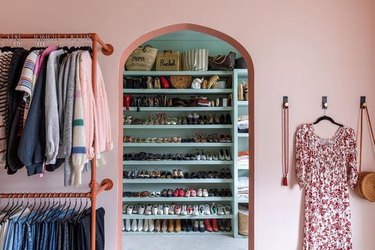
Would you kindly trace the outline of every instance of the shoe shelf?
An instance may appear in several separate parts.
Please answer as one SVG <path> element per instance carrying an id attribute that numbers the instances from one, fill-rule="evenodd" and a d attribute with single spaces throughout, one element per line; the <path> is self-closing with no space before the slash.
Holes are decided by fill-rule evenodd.
<path id="1" fill-rule="evenodd" d="M 232 93 L 232 89 L 123 89 L 123 93 L 130 94 L 195 94 L 193 95 L 200 94 L 205 94 L 203 95 L 212 94 L 228 94 Z"/>
<path id="2" fill-rule="evenodd" d="M 247 133 L 237 133 L 237 137 L 240 138 L 248 138 L 249 136 L 249 134 Z"/>
<path id="3" fill-rule="evenodd" d="M 183 111 L 189 112 L 210 111 L 231 111 L 232 107 L 230 106 L 226 106 L 228 107 L 140 107 L 140 112 L 185 112 Z M 122 108 L 124 112 L 135 112 L 137 111 L 137 107 L 130 107 L 127 111 L 126 108 Z"/>
<path id="4" fill-rule="evenodd" d="M 248 101 L 238 101 L 237 105 L 238 103 L 238 106 L 248 106 Z"/>
<path id="5" fill-rule="evenodd" d="M 123 147 L 129 148 L 132 147 L 178 147 L 188 148 L 193 147 L 200 147 L 198 148 L 205 147 L 230 147 L 234 144 L 230 143 L 123 143 Z"/>
<path id="6" fill-rule="evenodd" d="M 143 215 L 134 214 L 128 215 L 130 214 L 124 214 L 122 215 L 123 219 L 233 219 L 233 215 L 149 215 L 141 214 Z"/>
<path id="7" fill-rule="evenodd" d="M 225 165 L 232 165 L 234 161 L 223 161 L 203 160 L 156 160 L 154 161 L 123 161 L 123 165 L 177 165 Z"/>
<path id="8" fill-rule="evenodd" d="M 207 232 L 209 231 L 201 232 L 183 232 L 185 231 L 177 232 L 129 232 L 123 231 L 123 235 L 129 236 L 130 235 L 200 235 L 204 236 L 211 235 L 233 235 L 233 233 L 232 231 L 228 232 Z"/>
<path id="9" fill-rule="evenodd" d="M 248 166 L 238 166 L 237 169 L 240 170 L 249 170 Z"/>
<path id="10" fill-rule="evenodd" d="M 145 129 L 220 129 L 233 128 L 233 125 L 227 124 L 213 124 L 211 125 L 123 125 L 123 128 L 126 129 L 138 129 L 136 130 Z"/>
<path id="11" fill-rule="evenodd" d="M 224 202 L 231 206 L 232 215 L 203 215 L 195 216 L 173 215 L 153 215 L 123 214 L 123 219 L 231 219 L 231 225 L 232 231 L 228 232 L 166 232 L 123 232 L 126 236 L 133 235 L 229 235 L 236 237 L 241 237 L 238 233 L 238 204 L 248 204 L 248 199 L 237 199 L 238 176 L 243 176 L 248 169 L 237 166 L 237 156 L 240 149 L 244 149 L 245 143 L 249 137 L 249 133 L 237 133 L 237 116 L 243 112 L 247 112 L 248 101 L 238 101 L 237 94 L 237 85 L 240 79 L 247 78 L 247 70 L 236 70 L 230 71 L 125 71 L 124 76 L 136 77 L 145 76 L 158 76 L 187 75 L 195 77 L 209 77 L 215 75 L 225 78 L 231 76 L 233 80 L 232 88 L 228 89 L 136 89 L 123 89 L 123 93 L 143 95 L 162 94 L 170 97 L 206 95 L 217 98 L 232 95 L 232 106 L 222 107 L 140 107 L 140 113 L 135 106 L 128 109 L 123 108 L 123 113 L 133 115 L 140 119 L 145 119 L 147 115 L 162 112 L 181 112 L 181 115 L 186 115 L 186 112 L 208 112 L 230 114 L 232 124 L 210 124 L 164 125 L 124 124 L 123 129 L 124 135 L 135 137 L 168 137 L 179 136 L 183 138 L 189 138 L 201 133 L 210 134 L 214 133 L 221 134 L 229 134 L 233 142 L 175 143 L 159 143 L 153 142 L 123 143 L 123 151 L 132 153 L 139 150 L 147 152 L 163 150 L 163 152 L 184 154 L 192 149 L 216 150 L 220 148 L 228 149 L 232 158 L 230 161 L 214 160 L 131 160 L 123 161 L 124 170 L 135 169 L 140 166 L 157 169 L 165 167 L 180 168 L 185 172 L 196 171 L 201 167 L 208 167 L 216 170 L 225 167 L 230 168 L 233 179 L 218 179 L 214 178 L 200 179 L 156 179 L 152 178 L 138 179 L 123 179 L 124 190 L 131 190 L 136 187 L 141 190 L 151 190 L 162 185 L 178 186 L 183 189 L 193 186 L 202 184 L 206 188 L 219 188 L 224 185 L 232 191 L 233 197 L 210 196 L 204 197 L 123 197 L 123 202 L 143 203 L 163 203 L 184 202 L 189 204 L 195 202 L 201 203 Z M 248 215 L 254 217 L 253 212 Z"/>
<path id="12" fill-rule="evenodd" d="M 148 197 L 143 197 L 145 198 L 137 197 L 123 197 L 123 202 L 170 202 L 168 201 L 177 202 L 189 202 L 204 201 L 208 202 L 215 201 L 232 201 L 234 197 L 152 197 L 154 198 Z"/>
<path id="13" fill-rule="evenodd" d="M 222 76 L 232 76 L 232 71 L 124 71 L 124 76 L 169 76 L 176 75 L 181 76 L 179 75 L 196 76 L 211 76 L 215 75 Z"/>
<path id="14" fill-rule="evenodd" d="M 123 179 L 123 183 L 126 184 L 143 184 L 141 183 L 148 184 L 157 184 L 162 183 L 160 184 L 179 183 L 232 183 L 234 179 L 220 179 L 216 178 L 198 179 L 163 179 L 159 178 L 161 179 Z"/>
<path id="15" fill-rule="evenodd" d="M 247 198 L 237 198 L 237 203 L 248 203 L 249 201 L 249 199 Z"/>

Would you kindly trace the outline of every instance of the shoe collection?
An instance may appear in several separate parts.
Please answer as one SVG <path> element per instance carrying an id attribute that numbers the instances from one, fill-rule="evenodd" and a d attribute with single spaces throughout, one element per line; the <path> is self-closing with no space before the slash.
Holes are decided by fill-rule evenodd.
<path id="1" fill-rule="evenodd" d="M 143 198 L 148 197 L 152 198 L 157 197 L 187 197 L 185 198 L 192 197 L 231 197 L 232 193 L 230 189 L 208 189 L 210 190 L 200 188 L 196 190 L 197 189 L 189 188 L 184 190 L 183 188 L 176 188 L 175 190 L 171 189 L 163 189 L 161 192 L 157 191 L 150 191 L 132 192 L 126 191 L 128 192 L 123 192 L 123 197 L 136 197 Z"/>
<path id="2" fill-rule="evenodd" d="M 182 204 L 177 204 L 173 203 L 171 204 L 157 204 L 151 205 L 153 204 L 143 205 L 139 204 L 135 205 L 127 204 L 123 204 L 123 214 L 127 214 L 130 215 L 134 214 L 145 215 L 175 215 L 188 216 L 211 215 L 231 215 L 231 207 L 228 205 L 224 205 L 212 203 L 211 205 L 207 204 L 188 204 L 190 205 Z"/>
<path id="3" fill-rule="evenodd" d="M 182 231 L 187 232 L 202 232 L 202 233 L 206 231 L 211 232 L 215 232 L 224 231 L 229 232 L 232 230 L 231 223 L 230 219 L 181 219 L 182 220 L 176 219 L 177 220 L 169 219 L 160 220 L 158 219 L 155 220 L 151 219 L 123 219 L 123 231 L 130 232 L 173 232 L 177 233 Z"/>
<path id="4" fill-rule="evenodd" d="M 231 105 L 231 95 L 225 98 L 213 98 L 205 96 L 198 96 L 190 97 L 189 99 L 185 98 L 173 97 L 171 98 L 166 95 L 149 95 L 145 96 L 131 95 L 124 95 L 123 104 L 124 107 L 184 107 L 225 107 Z"/>
<path id="5" fill-rule="evenodd" d="M 215 178 L 228 179 L 232 178 L 231 172 L 229 168 L 222 168 L 220 172 L 216 171 L 202 171 L 194 172 L 188 173 L 190 172 L 184 172 L 180 169 L 174 169 L 171 171 L 157 171 L 159 170 L 151 171 L 146 170 L 134 171 L 123 171 L 123 178 L 128 179 L 142 179 L 146 178 L 165 179 L 172 179 L 170 178 L 179 179 L 208 179 Z"/>
<path id="6" fill-rule="evenodd" d="M 138 161 L 143 161 L 164 160 L 201 160 L 206 161 L 204 160 L 223 161 L 228 161 L 232 160 L 232 158 L 229 150 L 227 149 L 221 149 L 218 154 L 208 152 L 206 153 L 202 150 L 197 149 L 195 153 L 182 154 L 178 153 L 174 154 L 154 153 L 148 153 L 144 152 L 129 154 L 124 154 L 123 156 L 123 160 L 125 161 L 129 160 Z"/>
<path id="7" fill-rule="evenodd" d="M 195 112 L 187 115 L 183 117 L 173 118 L 167 118 L 165 113 L 149 114 L 147 118 L 143 119 L 138 118 L 133 120 L 131 115 L 127 115 L 123 117 L 124 124 L 128 125 L 132 124 L 133 125 L 190 125 L 197 124 L 201 125 L 208 124 L 232 124 L 232 122 L 230 114 L 225 114 L 227 115 L 221 114 L 222 115 L 217 114 L 201 115 Z"/>
<path id="8" fill-rule="evenodd" d="M 178 136 L 173 137 L 159 138 L 154 137 L 154 138 L 149 137 L 147 138 L 135 138 L 128 136 L 123 136 L 123 142 L 126 143 L 208 143 L 206 142 L 213 143 L 231 143 L 232 141 L 231 136 L 228 134 L 221 134 L 220 136 L 216 134 L 209 135 L 201 134 L 202 135 L 197 134 L 192 138 L 182 138 Z"/>

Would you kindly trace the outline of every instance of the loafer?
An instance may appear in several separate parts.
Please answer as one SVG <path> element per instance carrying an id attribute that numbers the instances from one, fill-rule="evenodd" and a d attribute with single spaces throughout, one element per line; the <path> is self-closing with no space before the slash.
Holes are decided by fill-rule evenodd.
<path id="1" fill-rule="evenodd" d="M 139 219 L 138 222 L 138 226 L 137 227 L 139 228 L 137 228 L 139 232 L 143 231 L 143 219 Z"/>
<path id="2" fill-rule="evenodd" d="M 155 229 L 154 224 L 154 220 L 150 219 L 148 221 L 148 227 L 150 232 L 153 232 Z"/>
<path id="3" fill-rule="evenodd" d="M 155 232 L 160 232 L 161 230 L 160 220 L 156 219 L 158 220 L 153 221 L 155 222 Z"/>
<path id="4" fill-rule="evenodd" d="M 168 227 L 167 226 L 167 220 L 164 219 L 162 222 L 161 231 L 163 232 L 167 232 Z"/>
<path id="5" fill-rule="evenodd" d="M 182 230 L 181 225 L 181 221 L 179 220 L 175 220 L 175 229 L 174 227 L 175 231 L 176 232 L 180 232 Z"/>
<path id="6" fill-rule="evenodd" d="M 169 219 L 168 222 L 168 232 L 174 232 L 175 228 L 174 230 L 174 220 Z"/>

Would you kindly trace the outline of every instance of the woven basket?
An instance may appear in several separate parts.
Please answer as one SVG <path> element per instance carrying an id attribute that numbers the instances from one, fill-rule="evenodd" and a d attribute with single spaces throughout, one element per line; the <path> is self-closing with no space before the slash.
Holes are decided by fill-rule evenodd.
<path id="1" fill-rule="evenodd" d="M 158 50 L 158 49 L 152 47 L 148 45 L 146 45 L 146 46 L 135 49 L 128 58 L 125 64 L 127 70 L 132 71 L 150 71 L 154 65 Z"/>
<path id="2" fill-rule="evenodd" d="M 248 212 L 246 212 L 239 210 L 238 213 L 239 220 L 238 221 L 238 226 L 239 234 L 243 235 L 248 236 L 248 228 L 249 216 Z"/>
<path id="3" fill-rule="evenodd" d="M 355 190 L 356 192 L 361 198 L 366 199 L 371 202 L 375 202 L 375 173 L 373 172 L 362 172 L 359 177 L 358 180 L 356 187 L 355 185 Z"/>
<path id="4" fill-rule="evenodd" d="M 190 76 L 186 76 L 186 75 L 184 76 L 170 76 L 170 80 L 172 84 L 173 87 L 177 89 L 183 89 L 187 88 L 191 85 L 192 79 L 192 77 Z"/>

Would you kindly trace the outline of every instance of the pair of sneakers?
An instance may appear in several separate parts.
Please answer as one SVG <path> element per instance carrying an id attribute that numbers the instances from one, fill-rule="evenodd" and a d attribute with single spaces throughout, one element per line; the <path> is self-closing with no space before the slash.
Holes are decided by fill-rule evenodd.
<path id="1" fill-rule="evenodd" d="M 132 219 L 134 220 L 128 219 L 124 219 L 123 222 L 123 231 L 130 232 L 153 232 L 154 230 L 155 229 L 153 220 L 145 219 Z"/>

